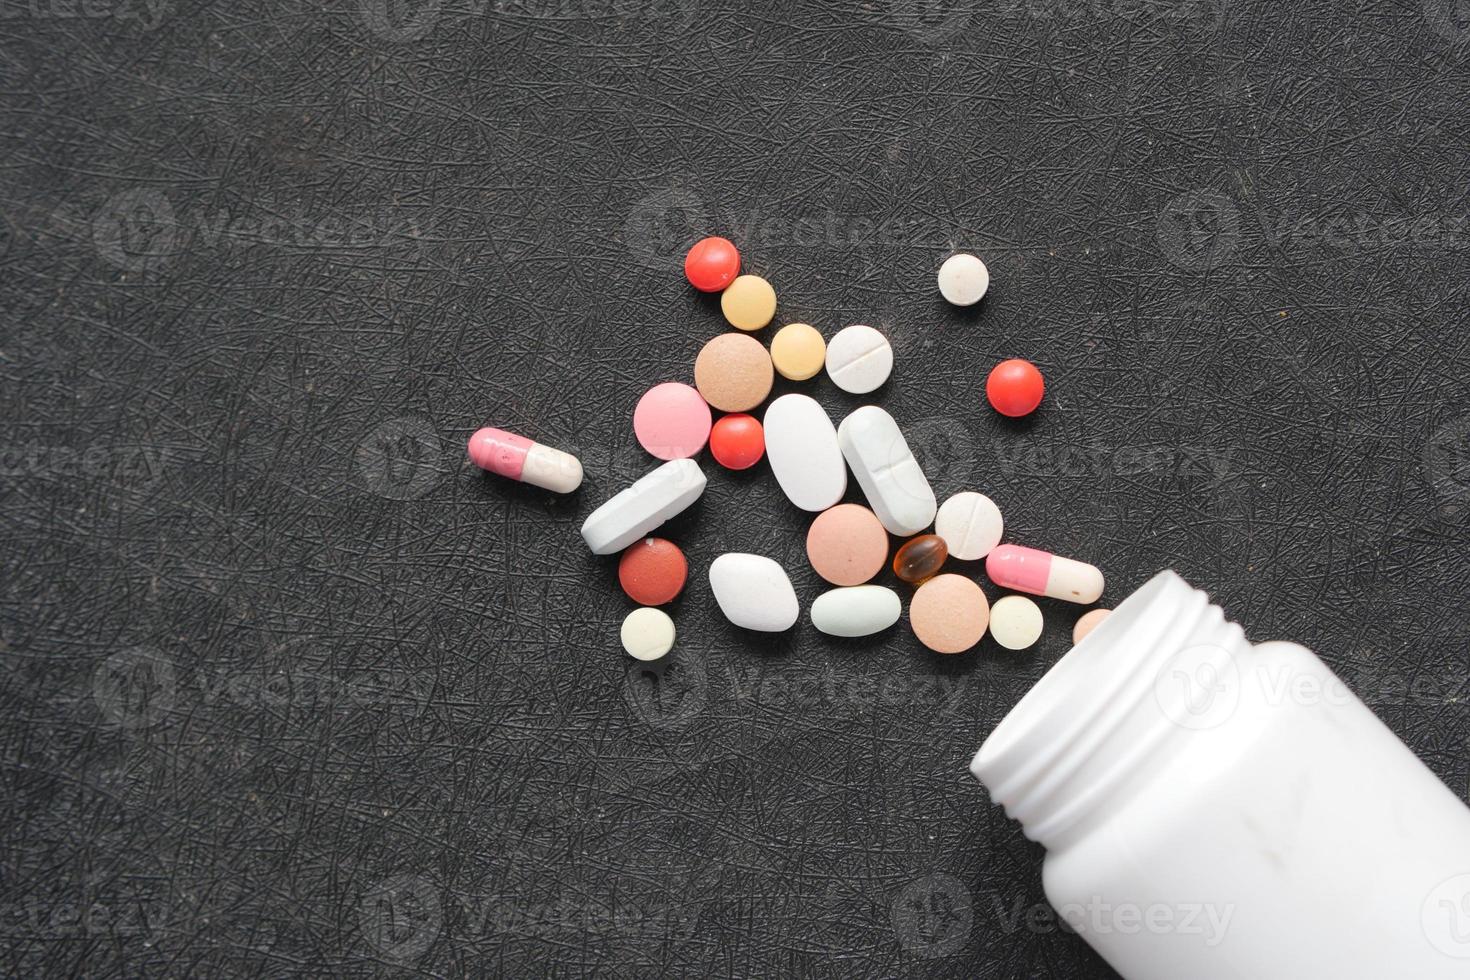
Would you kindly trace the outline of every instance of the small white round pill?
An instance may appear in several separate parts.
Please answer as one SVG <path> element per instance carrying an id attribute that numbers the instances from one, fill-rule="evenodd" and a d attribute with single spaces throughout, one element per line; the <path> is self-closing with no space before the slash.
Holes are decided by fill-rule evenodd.
<path id="1" fill-rule="evenodd" d="M 1028 648 L 1038 640 L 1043 630 L 1044 621 L 1040 608 L 1031 599 L 1018 595 L 1007 595 L 998 600 L 991 608 L 990 630 L 997 643 L 1009 649 L 1018 650 Z"/>
<path id="2" fill-rule="evenodd" d="M 654 661 L 664 656 L 673 648 L 676 632 L 674 622 L 664 611 L 652 607 L 641 607 L 631 612 L 623 621 L 621 629 L 621 642 L 626 652 L 635 659 L 642 661 Z"/>
<path id="3" fill-rule="evenodd" d="M 888 380 L 893 366 L 893 352 L 889 341 L 877 329 L 864 325 L 851 325 L 840 330 L 828 343 L 825 362 L 828 375 L 839 388 L 853 394 L 865 394 L 875 390 Z"/>
<path id="4" fill-rule="evenodd" d="M 950 557 L 964 561 L 983 559 L 1000 543 L 1004 529 L 1003 518 L 997 505 L 986 495 L 970 490 L 950 496 L 939 509 L 935 519 L 935 533 L 945 540 Z"/>
<path id="5" fill-rule="evenodd" d="M 976 256 L 966 253 L 951 255 L 941 266 L 938 275 L 938 286 L 943 297 L 952 304 L 960 306 L 970 306 L 980 301 L 988 290 L 990 278 L 986 265 Z"/>

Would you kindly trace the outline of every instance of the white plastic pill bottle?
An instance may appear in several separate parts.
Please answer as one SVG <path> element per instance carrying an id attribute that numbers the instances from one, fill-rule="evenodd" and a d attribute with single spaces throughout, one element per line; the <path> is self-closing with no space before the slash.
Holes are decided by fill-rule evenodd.
<path id="1" fill-rule="evenodd" d="M 1206 595 L 1166 570 L 1133 594 L 1052 668 L 993 732 L 973 760 L 972 771 L 1032 839 L 1046 847 L 1043 887 L 1061 917 L 1128 980 L 1465 980 L 1470 977 L 1470 811 L 1310 650 L 1288 642 L 1251 643 Z"/>

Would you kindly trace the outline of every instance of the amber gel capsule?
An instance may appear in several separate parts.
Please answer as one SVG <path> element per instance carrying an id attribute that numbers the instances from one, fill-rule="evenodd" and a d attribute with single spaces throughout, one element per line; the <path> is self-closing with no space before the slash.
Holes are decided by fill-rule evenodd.
<path id="1" fill-rule="evenodd" d="M 912 584 L 919 584 L 933 577 L 944 564 L 948 556 L 947 544 L 943 538 L 935 534 L 928 534 L 913 538 L 899 548 L 893 562 L 894 573 L 900 580 Z"/>

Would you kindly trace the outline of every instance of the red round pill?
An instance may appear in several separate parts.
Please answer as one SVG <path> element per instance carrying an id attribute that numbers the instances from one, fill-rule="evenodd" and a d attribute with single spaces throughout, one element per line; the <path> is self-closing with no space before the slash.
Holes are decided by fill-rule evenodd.
<path id="1" fill-rule="evenodd" d="M 742 470 L 747 469 L 759 462 L 764 453 L 764 433 L 760 422 L 750 414 L 739 413 L 724 416 L 715 423 L 710 434 L 709 445 L 712 454 L 718 463 L 731 470 Z"/>
<path id="2" fill-rule="evenodd" d="M 678 546 L 668 540 L 648 537 L 640 540 L 625 550 L 620 558 L 618 572 L 620 585 L 633 601 L 645 606 L 656 606 L 670 602 L 681 592 L 687 579 L 688 568 L 686 558 Z"/>
<path id="3" fill-rule="evenodd" d="M 689 281 L 696 289 L 706 292 L 721 292 L 739 275 L 741 262 L 738 251 L 730 241 L 721 237 L 708 237 L 696 243 L 687 253 L 685 261 L 685 273 Z"/>
<path id="4" fill-rule="evenodd" d="M 1029 414 L 1037 408 L 1042 400 L 1045 388 L 1044 380 L 1040 371 L 1031 362 L 1018 358 L 1013 358 L 996 365 L 989 374 L 986 385 L 986 395 L 993 408 L 1001 414 L 1011 417 L 1021 417 Z"/>

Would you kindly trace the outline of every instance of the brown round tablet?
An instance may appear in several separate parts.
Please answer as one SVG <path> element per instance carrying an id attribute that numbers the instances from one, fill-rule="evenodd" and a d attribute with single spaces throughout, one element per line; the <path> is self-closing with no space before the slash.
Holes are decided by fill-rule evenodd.
<path id="1" fill-rule="evenodd" d="M 989 603 L 981 587 L 973 580 L 957 574 L 942 574 L 928 580 L 915 593 L 910 606 L 910 624 L 915 634 L 926 647 L 940 654 L 958 654 L 976 645 L 983 636 L 989 623 L 990 611 Z"/>
<path id="2" fill-rule="evenodd" d="M 839 504 L 819 514 L 812 524 L 807 535 L 806 548 L 811 565 L 823 579 L 837 586 L 851 586 L 866 583 L 881 571 L 887 558 L 888 536 L 880 521 L 868 508 L 855 504 Z"/>
<path id="3" fill-rule="evenodd" d="M 626 594 L 634 601 L 645 606 L 657 606 L 671 601 L 680 593 L 686 582 L 688 570 L 687 561 L 680 548 L 668 540 L 650 537 L 642 539 L 625 550 L 620 559 L 618 571 L 619 581 Z"/>
<path id="4" fill-rule="evenodd" d="M 727 333 L 716 337 L 706 344 L 697 357 L 694 370 L 696 388 L 710 406 L 725 412 L 745 412 L 759 405 L 769 393 L 773 383 L 774 371 L 769 353 L 760 342 L 745 334 Z"/>

